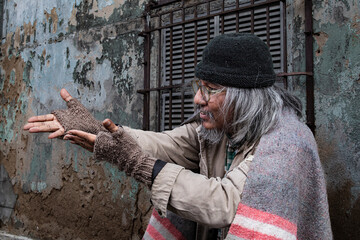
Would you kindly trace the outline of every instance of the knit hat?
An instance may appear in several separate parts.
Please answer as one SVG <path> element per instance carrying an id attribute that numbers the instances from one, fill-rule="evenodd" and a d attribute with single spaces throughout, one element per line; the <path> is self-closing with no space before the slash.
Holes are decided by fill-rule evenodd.
<path id="1" fill-rule="evenodd" d="M 211 40 L 205 48 L 203 52 L 202 61 L 195 67 L 195 76 L 200 79 L 225 86 L 239 88 L 258 88 L 272 86 L 276 80 L 276 76 L 273 67 L 272 58 L 267 45 L 259 38 L 253 34 L 245 33 L 233 33 L 218 36 Z"/>

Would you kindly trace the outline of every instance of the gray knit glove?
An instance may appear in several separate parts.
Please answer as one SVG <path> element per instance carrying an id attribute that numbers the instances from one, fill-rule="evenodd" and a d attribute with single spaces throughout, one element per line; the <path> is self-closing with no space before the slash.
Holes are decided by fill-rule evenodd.
<path id="1" fill-rule="evenodd" d="M 122 127 L 119 127 L 117 131 L 113 133 L 107 132 L 99 132 L 96 138 L 94 148 L 94 153 L 97 160 L 103 161 L 107 161 L 111 163 L 116 165 L 120 170 L 125 171 L 126 174 L 132 176 L 137 180 L 144 183 L 150 187 L 152 183 L 152 172 L 156 159 L 149 156 L 143 153 L 141 148 L 135 140 L 127 133 L 126 133 Z"/>
<path id="2" fill-rule="evenodd" d="M 89 133 L 96 134 L 101 131 L 109 131 L 103 127 L 102 122 L 96 120 L 88 110 L 87 110 L 77 99 L 73 98 L 67 102 L 68 109 L 55 110 L 52 114 L 54 114 L 59 122 L 64 128 L 66 132 L 73 129 L 84 131 Z"/>

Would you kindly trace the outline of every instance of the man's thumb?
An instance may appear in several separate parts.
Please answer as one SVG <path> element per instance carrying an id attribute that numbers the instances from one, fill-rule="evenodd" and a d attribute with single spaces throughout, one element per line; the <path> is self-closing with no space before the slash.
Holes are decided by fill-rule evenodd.
<path id="1" fill-rule="evenodd" d="M 103 122 L 103 126 L 112 133 L 117 131 L 118 127 L 109 119 L 105 119 Z"/>
<path id="2" fill-rule="evenodd" d="M 73 98 L 72 97 L 68 92 L 66 89 L 61 89 L 60 94 L 64 101 L 68 102 L 69 101 Z"/>

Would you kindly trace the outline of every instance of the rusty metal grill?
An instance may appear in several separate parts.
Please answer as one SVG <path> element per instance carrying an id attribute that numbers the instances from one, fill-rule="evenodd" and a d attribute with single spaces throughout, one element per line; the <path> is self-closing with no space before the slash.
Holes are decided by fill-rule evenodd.
<path id="1" fill-rule="evenodd" d="M 286 58 L 284 1 L 274 0 L 212 0 L 200 1 L 187 5 L 182 1 L 166 1 L 163 6 L 149 5 L 146 14 L 146 27 L 144 32 L 147 36 L 147 41 L 158 41 L 158 69 L 151 69 L 150 60 L 150 43 L 145 44 L 148 48 L 144 54 L 148 56 L 145 67 L 145 89 L 139 91 L 145 98 L 149 96 L 151 92 L 156 91 L 158 95 L 157 119 L 161 119 L 157 124 L 157 130 L 166 130 L 174 128 L 193 113 L 193 94 L 190 89 L 182 87 L 193 79 L 195 66 L 201 60 L 202 52 L 208 41 L 219 34 L 237 32 L 247 32 L 256 34 L 268 45 L 273 58 L 274 68 L 277 73 L 286 72 Z M 150 88 L 150 71 L 157 71 L 157 86 Z M 144 115 L 144 130 L 149 128 L 149 117 Z M 286 83 L 282 78 L 277 84 L 286 87 Z M 165 5 L 171 2 L 171 6 Z"/>

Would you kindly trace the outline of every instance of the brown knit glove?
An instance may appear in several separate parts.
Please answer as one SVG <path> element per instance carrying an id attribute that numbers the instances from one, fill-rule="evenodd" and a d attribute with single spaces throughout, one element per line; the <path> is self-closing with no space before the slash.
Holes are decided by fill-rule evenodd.
<path id="1" fill-rule="evenodd" d="M 143 153 L 141 148 L 135 140 L 127 133 L 126 133 L 122 127 L 119 127 L 117 131 L 113 133 L 107 132 L 99 132 L 96 138 L 94 148 L 94 153 L 97 160 L 103 161 L 107 161 L 118 166 L 119 169 L 125 171 L 126 174 L 132 176 L 137 180 L 144 183 L 150 187 L 152 183 L 152 172 L 156 159 L 149 156 Z"/>
<path id="2" fill-rule="evenodd" d="M 96 134 L 101 131 L 109 131 L 103 127 L 102 122 L 96 120 L 88 110 L 76 99 L 73 98 L 67 102 L 68 109 L 55 110 L 52 114 L 54 114 L 59 122 L 64 128 L 66 132 L 73 129 L 84 131 L 89 133 Z"/>

